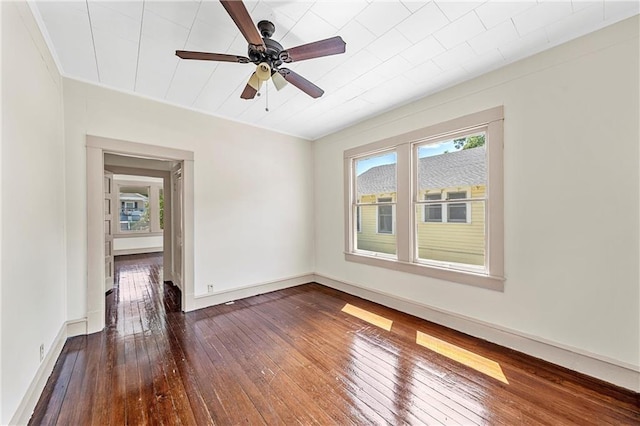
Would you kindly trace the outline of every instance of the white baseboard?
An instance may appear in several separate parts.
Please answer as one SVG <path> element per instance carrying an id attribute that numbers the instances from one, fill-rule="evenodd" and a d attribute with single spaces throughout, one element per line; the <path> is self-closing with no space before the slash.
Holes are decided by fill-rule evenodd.
<path id="1" fill-rule="evenodd" d="M 35 374 L 33 379 L 10 421 L 9 425 L 24 425 L 28 423 L 50 375 L 53 371 L 56 362 L 62 351 L 64 345 L 68 337 L 72 337 L 78 335 L 87 334 L 86 318 L 81 320 L 68 321 L 62 325 L 51 346 L 50 350 L 46 353 L 44 358 Z"/>
<path id="2" fill-rule="evenodd" d="M 194 297 L 193 309 L 199 309 L 257 295 L 287 288 L 308 283 L 313 282 L 315 277 L 314 273 L 309 273 L 292 277 L 261 283 L 246 286 L 197 296 Z"/>
<path id="3" fill-rule="evenodd" d="M 318 283 L 383 305 L 491 342 L 599 379 L 636 392 L 640 392 L 640 372 L 637 366 L 630 365 L 595 354 L 555 342 L 450 312 L 390 294 L 366 288 L 356 284 L 346 282 L 319 274 L 315 274 L 314 280 Z"/>
<path id="4" fill-rule="evenodd" d="M 114 250 L 113 254 L 115 255 L 113 256 L 131 255 L 136 254 L 143 254 L 152 253 L 163 252 L 163 247 L 151 247 L 147 248 L 127 249 Z"/>

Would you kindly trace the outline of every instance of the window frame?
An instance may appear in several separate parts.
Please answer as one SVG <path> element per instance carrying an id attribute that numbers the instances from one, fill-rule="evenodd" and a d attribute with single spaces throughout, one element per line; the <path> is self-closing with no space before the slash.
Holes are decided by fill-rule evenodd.
<path id="1" fill-rule="evenodd" d="M 162 235 L 164 231 L 160 226 L 159 221 L 160 212 L 159 195 L 160 190 L 163 189 L 163 184 L 154 182 L 127 180 L 114 180 L 115 193 L 114 196 L 116 199 L 118 207 L 118 218 L 120 217 L 120 213 L 122 206 L 122 202 L 120 196 L 122 187 L 133 187 L 148 188 L 150 222 L 148 230 L 122 230 L 120 222 L 118 219 L 118 225 L 114 230 L 114 236 L 121 238 L 147 236 L 155 236 Z M 155 207 L 152 200 L 159 201 Z M 158 193 L 158 196 L 152 196 L 152 192 Z"/>
<path id="2" fill-rule="evenodd" d="M 364 145 L 344 151 L 345 203 L 345 261 L 358 263 L 395 270 L 504 292 L 504 227 L 503 150 L 504 140 L 503 129 L 504 113 L 502 105 Z M 417 262 L 414 227 L 420 218 L 415 208 L 416 198 L 413 181 L 417 168 L 417 155 L 413 155 L 416 146 L 435 139 L 449 139 L 461 134 L 466 134 L 484 130 L 486 138 L 487 179 L 485 209 L 485 266 L 482 271 L 472 269 L 459 269 L 445 262 L 441 264 L 426 264 Z M 396 172 L 397 183 L 394 216 L 394 224 L 396 239 L 396 257 L 386 258 L 355 250 L 355 233 L 352 207 L 354 198 L 355 178 L 354 161 L 377 153 L 395 150 L 397 155 Z M 454 225 L 460 225 L 464 222 L 448 222 Z M 467 222 L 470 211 L 467 205 Z"/>
<path id="3" fill-rule="evenodd" d="M 377 197 L 376 212 L 376 233 L 384 235 L 395 235 L 395 225 L 394 210 L 393 197 L 389 196 L 390 197 Z M 380 211 L 381 207 L 391 207 L 391 212 L 389 215 L 391 218 L 391 228 L 389 232 L 384 232 L 380 230 Z"/>

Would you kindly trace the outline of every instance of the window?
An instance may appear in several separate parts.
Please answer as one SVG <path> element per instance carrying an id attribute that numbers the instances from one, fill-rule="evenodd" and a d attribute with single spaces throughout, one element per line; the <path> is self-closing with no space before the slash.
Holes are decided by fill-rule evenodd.
<path id="1" fill-rule="evenodd" d="M 352 169 L 354 185 L 353 198 L 351 202 L 351 217 L 349 228 L 354 234 L 352 238 L 354 251 L 368 255 L 381 256 L 395 256 L 397 247 L 396 238 L 394 232 L 396 189 L 396 169 L 397 155 L 395 151 L 387 151 L 363 156 L 354 160 Z"/>
<path id="2" fill-rule="evenodd" d="M 442 204 L 438 203 L 436 204 L 425 204 L 424 211 L 424 222 L 442 222 Z M 436 193 L 434 194 L 425 194 L 425 201 L 437 201 L 441 200 L 441 193 Z"/>
<path id="3" fill-rule="evenodd" d="M 391 204 L 392 200 L 391 196 L 386 198 L 378 198 L 378 233 L 393 234 L 393 215 L 392 206 Z"/>
<path id="4" fill-rule="evenodd" d="M 117 186 L 117 191 L 119 210 L 119 226 L 116 233 L 125 234 L 158 233 L 162 232 L 164 215 L 163 206 L 162 179 L 158 178 L 145 178 L 138 181 L 135 176 L 121 175 L 114 175 L 114 181 Z"/>
<path id="5" fill-rule="evenodd" d="M 466 203 L 449 203 L 447 210 L 447 222 L 458 222 L 467 223 L 467 210 Z M 468 198 L 466 192 L 447 192 L 447 200 L 464 199 Z"/>
<path id="6" fill-rule="evenodd" d="M 503 289 L 503 232 L 502 169 L 503 119 L 502 106 L 345 151 L 346 203 L 345 222 L 348 228 L 345 236 L 346 260 L 473 285 L 499 290 Z"/>

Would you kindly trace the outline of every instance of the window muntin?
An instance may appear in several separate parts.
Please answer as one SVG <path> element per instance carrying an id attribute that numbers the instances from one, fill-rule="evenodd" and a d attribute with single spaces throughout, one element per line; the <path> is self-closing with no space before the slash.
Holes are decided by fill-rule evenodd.
<path id="1" fill-rule="evenodd" d="M 362 264 L 379 267 L 502 291 L 504 289 L 503 164 L 503 107 L 496 107 L 409 132 L 349 149 L 344 152 L 345 178 L 345 260 Z M 363 216 L 361 233 L 356 234 L 354 220 L 356 197 L 356 175 L 355 160 L 393 149 L 397 155 L 397 182 L 396 193 L 383 195 L 393 195 L 394 235 L 396 239 L 396 255 L 392 257 L 383 257 L 358 247 L 358 238 L 362 241 L 367 233 L 366 222 Z M 485 185 L 466 182 L 443 188 L 442 182 L 435 187 L 419 188 L 418 181 L 419 160 L 418 148 L 431 148 L 431 156 L 455 151 L 443 149 L 442 142 L 448 142 L 458 151 L 482 148 L 478 153 L 485 149 L 484 155 L 480 155 L 485 168 Z M 430 252 L 420 251 L 418 227 L 448 229 L 452 240 L 454 230 L 472 229 L 483 238 L 467 241 L 466 248 L 475 250 L 474 258 L 456 259 L 449 253 L 447 259 Z M 441 204 L 441 222 L 430 222 L 427 206 Z M 448 192 L 466 192 L 466 199 L 455 195 L 449 200 Z M 452 215 L 454 222 L 447 221 L 449 204 L 453 205 Z M 478 133 L 484 133 L 486 144 L 479 143 Z M 440 199 L 425 196 L 440 193 Z M 439 250 L 446 253 L 447 247 L 440 244 Z M 461 254 L 463 246 L 459 244 L 456 250 Z M 369 206 L 377 204 L 371 199 Z M 477 177 L 477 172 L 468 174 Z M 466 215 L 466 222 L 461 221 Z"/>
<path id="2" fill-rule="evenodd" d="M 352 192 L 353 196 L 352 205 L 352 229 L 355 228 L 354 245 L 354 250 L 371 254 L 387 256 L 396 256 L 396 237 L 394 233 L 395 223 L 395 210 L 397 186 L 397 177 L 396 173 L 397 155 L 395 151 L 387 151 L 381 153 L 353 159 L 352 166 L 354 175 Z"/>

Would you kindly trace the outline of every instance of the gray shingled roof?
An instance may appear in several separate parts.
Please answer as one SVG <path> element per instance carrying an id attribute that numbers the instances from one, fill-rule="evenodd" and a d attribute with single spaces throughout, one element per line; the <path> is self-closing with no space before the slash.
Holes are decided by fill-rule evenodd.
<path id="1" fill-rule="evenodd" d="M 432 189 L 485 184 L 486 180 L 485 147 L 480 147 L 466 150 L 462 150 L 440 155 L 421 158 L 419 162 L 419 183 L 420 189 Z M 395 184 L 396 164 L 390 164 L 373 167 L 357 177 L 357 183 L 358 195 L 373 194 L 395 192 L 396 188 Z"/>

